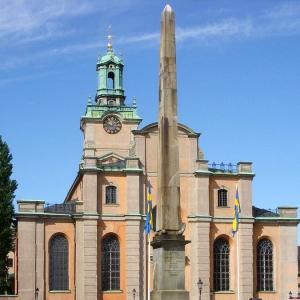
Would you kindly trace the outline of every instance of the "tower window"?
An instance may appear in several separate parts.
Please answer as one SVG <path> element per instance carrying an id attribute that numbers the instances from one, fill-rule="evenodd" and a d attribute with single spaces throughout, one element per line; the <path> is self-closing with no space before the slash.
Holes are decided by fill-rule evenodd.
<path id="1" fill-rule="evenodd" d="M 228 241 L 227 240 L 223 238 L 218 238 L 214 243 L 213 256 L 214 254 L 213 260 L 214 258 L 214 275 L 213 273 L 214 281 L 214 290 L 217 291 L 228 291 L 229 289 L 230 282 L 229 278 L 230 278 L 229 258 L 229 254 L 230 250 Z"/>
<path id="2" fill-rule="evenodd" d="M 227 207 L 227 190 L 225 189 L 219 189 L 218 192 L 218 206 L 223 207 Z"/>
<path id="3" fill-rule="evenodd" d="M 102 282 L 102 291 L 116 290 L 120 290 L 120 248 L 118 238 L 111 235 L 103 239 L 102 244 L 102 270 L 101 274 Z"/>
<path id="4" fill-rule="evenodd" d="M 68 262 L 68 255 L 69 257 L 68 248 L 68 242 L 66 238 L 62 234 L 58 234 L 51 238 L 49 245 L 49 286 L 50 290 L 68 290 L 69 285 Z"/>
<path id="5" fill-rule="evenodd" d="M 260 240 L 257 246 L 257 290 L 260 291 L 272 291 L 273 289 L 273 246 L 271 241 L 267 239 L 264 239 Z"/>
<path id="6" fill-rule="evenodd" d="M 113 72 L 109 72 L 108 74 L 107 81 L 107 88 L 110 89 L 114 89 L 114 77 L 115 77 Z"/>
<path id="7" fill-rule="evenodd" d="M 106 189 L 106 204 L 115 204 L 117 203 L 116 199 L 117 200 L 116 194 L 116 190 L 117 190 L 115 186 L 107 186 Z"/>
<path id="8" fill-rule="evenodd" d="M 108 100 L 108 105 L 112 106 L 115 105 L 115 100 L 111 99 Z"/>

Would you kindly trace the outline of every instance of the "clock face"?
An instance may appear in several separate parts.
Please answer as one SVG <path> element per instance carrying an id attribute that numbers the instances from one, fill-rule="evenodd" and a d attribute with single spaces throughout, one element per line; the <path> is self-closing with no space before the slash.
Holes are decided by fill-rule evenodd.
<path id="1" fill-rule="evenodd" d="M 105 131 L 110 134 L 114 134 L 118 133 L 121 129 L 122 125 L 119 119 L 115 116 L 109 116 L 105 118 L 103 122 L 103 126 Z"/>

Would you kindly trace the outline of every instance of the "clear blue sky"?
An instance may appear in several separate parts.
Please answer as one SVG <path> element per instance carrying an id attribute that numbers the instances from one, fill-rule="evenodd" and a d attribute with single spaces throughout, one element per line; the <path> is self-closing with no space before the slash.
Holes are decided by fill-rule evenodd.
<path id="1" fill-rule="evenodd" d="M 42 0 L 0 0 L 0 132 L 9 145 L 14 157 L 14 176 L 20 185 L 15 195 L 17 199 L 24 198 L 43 199 L 47 202 L 62 202 L 77 172 L 82 152 L 82 135 L 79 128 L 80 116 L 84 113 L 88 95 L 94 96 L 96 91 L 96 76 L 95 67 L 97 55 L 105 52 L 107 26 L 112 25 L 115 52 L 122 53 L 125 63 L 125 88 L 128 104 L 136 95 L 140 115 L 144 118 L 143 125 L 157 120 L 158 108 L 159 37 L 160 23 L 160 13 L 167 1 L 115 0 Z M 257 207 L 272 208 L 282 205 L 298 206 L 300 202 L 300 120 L 300 1 L 232 1 L 176 0 L 170 2 L 176 14 L 179 109 L 179 121 L 202 133 L 200 144 L 206 158 L 211 161 L 224 162 L 253 161 L 256 175 L 253 186 L 253 202 Z"/>

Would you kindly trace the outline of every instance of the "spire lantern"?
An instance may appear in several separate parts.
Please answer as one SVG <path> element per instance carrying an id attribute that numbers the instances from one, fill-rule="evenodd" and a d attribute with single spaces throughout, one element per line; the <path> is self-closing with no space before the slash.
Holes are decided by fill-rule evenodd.
<path id="1" fill-rule="evenodd" d="M 97 63 L 98 84 L 96 97 L 96 101 L 98 105 L 119 106 L 124 105 L 125 98 L 124 94 L 123 85 L 123 69 L 124 65 L 122 59 L 116 55 L 113 51 L 112 41 L 111 26 L 109 26 L 108 30 L 108 34 L 107 53 L 101 57 L 98 58 Z"/>

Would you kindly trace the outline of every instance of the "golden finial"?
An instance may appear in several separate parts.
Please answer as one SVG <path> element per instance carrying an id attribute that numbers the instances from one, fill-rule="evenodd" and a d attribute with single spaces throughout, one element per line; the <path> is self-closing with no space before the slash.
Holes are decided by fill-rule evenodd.
<path id="1" fill-rule="evenodd" d="M 107 38 L 108 38 L 107 50 L 111 52 L 112 50 L 112 38 L 111 29 L 111 25 L 109 25 L 108 28 L 108 34 Z"/>

